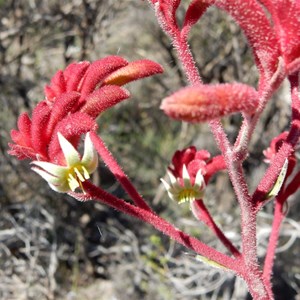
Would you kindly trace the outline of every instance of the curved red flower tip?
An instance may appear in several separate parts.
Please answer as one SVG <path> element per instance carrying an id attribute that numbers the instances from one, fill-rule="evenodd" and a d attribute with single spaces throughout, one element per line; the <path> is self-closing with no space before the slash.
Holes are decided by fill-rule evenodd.
<path id="1" fill-rule="evenodd" d="M 112 85 L 108 85 L 99 88 L 92 93 L 86 97 L 86 102 L 79 111 L 89 114 L 92 118 L 97 118 L 102 112 L 113 106 L 117 104 L 121 101 L 127 99 L 130 95 L 128 91 L 124 89 L 117 86 Z"/>
<path id="2" fill-rule="evenodd" d="M 19 130 L 14 130 L 16 129 L 11 130 L 11 135 L 12 141 L 16 144 L 10 143 L 9 144 L 11 150 L 9 150 L 9 154 L 16 156 L 17 156 L 18 159 L 34 159 L 35 157 L 35 153 L 32 146 L 31 139 L 31 121 L 27 113 L 22 113 L 18 119 L 18 123 L 17 125 Z"/>
<path id="3" fill-rule="evenodd" d="M 199 170 L 200 170 L 205 180 L 206 184 L 210 178 L 218 171 L 222 170 L 226 168 L 225 162 L 222 155 L 219 155 L 212 158 L 210 154 L 207 150 L 202 149 L 198 150 L 193 145 L 189 147 L 182 150 L 178 150 L 175 152 L 171 161 L 171 166 L 167 169 L 177 178 L 182 178 L 183 174 L 183 166 L 185 165 L 193 184 L 196 177 Z"/>
<path id="4" fill-rule="evenodd" d="M 165 20 L 169 23 L 176 23 L 176 12 L 181 2 L 181 0 L 159 0 L 154 3 L 158 3 L 158 9 L 164 16 Z"/>
<path id="5" fill-rule="evenodd" d="M 181 33 L 185 35 L 187 35 L 189 32 L 192 26 L 197 23 L 197 22 L 205 12 L 208 7 L 213 4 L 213 1 L 197 0 L 193 0 L 190 4 L 186 12 L 185 16 Z"/>
<path id="6" fill-rule="evenodd" d="M 169 116 L 175 119 L 190 122 L 203 122 L 222 117 L 237 112 L 243 112 L 250 115 L 256 111 L 258 104 L 258 97 L 255 89 L 245 84 L 235 83 L 231 84 L 203 85 L 191 86 L 183 89 L 164 99 L 161 105 L 161 109 Z"/>
<path id="7" fill-rule="evenodd" d="M 237 22 L 243 30 L 253 50 L 253 52 L 258 69 L 269 78 L 272 76 L 277 69 L 278 60 L 280 53 L 278 40 L 267 14 L 266 14 L 264 9 L 258 1 L 254 0 L 222 0 L 220 1 L 215 1 L 216 6 L 220 7 L 229 13 Z M 272 1 L 276 2 L 277 0 Z"/>
<path id="8" fill-rule="evenodd" d="M 163 72 L 163 68 L 158 64 L 154 62 L 149 60 L 143 59 L 144 60 L 140 60 L 129 63 L 127 66 L 121 68 L 114 72 L 104 80 L 104 84 L 108 85 L 116 85 L 120 86 L 128 83 L 129 82 L 142 78 L 161 73 Z"/>
<path id="9" fill-rule="evenodd" d="M 155 10 L 158 20 L 162 27 L 166 32 L 172 36 L 173 35 L 179 33 L 179 29 L 176 16 L 176 12 L 181 2 L 181 0 L 149 0 Z"/>
<path id="10" fill-rule="evenodd" d="M 91 63 L 89 62 L 71 63 L 64 71 L 58 71 L 51 80 L 51 84 L 45 87 L 45 100 L 42 101 L 34 108 L 31 120 L 27 114 L 20 115 L 18 122 L 18 130 L 12 130 L 11 135 L 13 142 L 9 144 L 10 147 L 9 154 L 17 156 L 20 159 L 27 159 L 47 161 L 55 163 L 62 161 L 63 155 L 57 136 L 59 132 L 76 148 L 80 140 L 81 135 L 97 129 L 97 125 L 95 121 L 99 114 L 123 100 L 129 98 L 129 92 L 120 86 L 125 82 L 123 77 L 123 83 L 118 82 L 118 85 L 113 85 L 113 79 L 109 82 L 104 83 L 106 79 L 118 70 L 122 70 L 119 74 L 128 74 L 127 82 L 161 72 L 162 70 L 159 65 L 149 61 L 138 61 L 135 63 L 129 63 L 121 57 L 117 56 L 109 56 Z M 118 78 L 115 73 L 114 80 Z"/>
<path id="11" fill-rule="evenodd" d="M 263 153 L 265 157 L 264 162 L 269 163 L 271 162 L 280 148 L 283 142 L 284 141 L 285 141 L 288 135 L 288 132 L 286 131 L 284 132 L 283 132 L 274 138 L 272 140 L 269 147 L 263 151 Z"/>
<path id="12" fill-rule="evenodd" d="M 282 145 L 283 142 L 287 139 L 288 135 L 288 131 L 285 131 L 280 134 L 272 140 L 269 147 L 263 151 L 263 153 L 265 157 L 264 162 L 269 164 L 272 161 Z M 292 173 L 297 163 L 297 161 L 295 153 L 293 153 L 288 159 L 286 163 L 287 165 L 285 172 L 285 178 L 288 178 Z"/>
<path id="13" fill-rule="evenodd" d="M 192 182 L 194 183 L 195 178 L 200 168 L 205 176 L 205 169 L 206 161 L 210 159 L 210 153 L 205 150 L 201 150 L 197 151 L 196 147 L 191 146 L 182 150 L 178 150 L 175 152 L 171 161 L 172 165 L 168 168 L 171 173 L 177 178 L 182 178 L 183 174 L 183 166 L 185 165 L 187 169 Z"/>
<path id="14" fill-rule="evenodd" d="M 266 7 L 270 12 L 274 23 L 274 28 L 278 39 L 280 44 L 280 49 L 285 61 L 289 72 L 293 73 L 300 70 L 300 42 L 299 44 L 300 37 L 300 2 L 295 0 L 264 0 L 263 2 Z M 296 59 L 298 61 L 296 64 Z"/>

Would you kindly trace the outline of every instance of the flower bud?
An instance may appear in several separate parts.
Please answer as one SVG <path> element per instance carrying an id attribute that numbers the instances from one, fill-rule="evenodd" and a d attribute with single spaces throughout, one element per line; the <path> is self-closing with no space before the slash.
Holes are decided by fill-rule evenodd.
<path id="1" fill-rule="evenodd" d="M 238 112 L 242 112 L 251 115 L 256 111 L 258 104 L 258 96 L 256 90 L 248 85 L 237 83 L 231 84 L 203 85 L 192 86 L 182 89 L 170 96 L 164 99 L 162 103 L 161 108 L 167 115 L 175 119 L 190 122 L 204 122 Z"/>

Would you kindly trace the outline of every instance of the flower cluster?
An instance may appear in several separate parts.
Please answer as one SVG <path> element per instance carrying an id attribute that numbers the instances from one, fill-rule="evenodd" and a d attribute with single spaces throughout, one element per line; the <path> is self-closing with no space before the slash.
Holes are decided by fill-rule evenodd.
<path id="1" fill-rule="evenodd" d="M 72 63 L 63 71 L 58 71 L 52 79 L 51 84 L 45 87 L 45 99 L 34 108 L 31 119 L 27 113 L 23 113 L 18 120 L 18 130 L 11 130 L 11 137 L 14 143 L 9 144 L 10 148 L 9 153 L 20 159 L 28 159 L 33 160 L 33 169 L 45 178 L 53 189 L 65 192 L 80 187 L 81 182 L 89 178 L 89 174 L 94 171 L 96 164 L 96 159 L 91 146 L 91 142 L 88 134 L 85 139 L 86 150 L 81 161 L 77 149 L 82 135 L 97 129 L 96 118 L 107 109 L 129 97 L 129 92 L 120 86 L 134 80 L 162 72 L 161 66 L 149 60 L 141 60 L 130 63 L 118 56 L 109 56 L 91 63 L 86 61 L 78 63 Z"/>

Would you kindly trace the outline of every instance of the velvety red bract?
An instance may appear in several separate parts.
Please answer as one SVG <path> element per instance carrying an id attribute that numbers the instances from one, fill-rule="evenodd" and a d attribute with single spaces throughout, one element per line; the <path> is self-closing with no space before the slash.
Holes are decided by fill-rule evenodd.
<path id="1" fill-rule="evenodd" d="M 109 56 L 94 62 L 87 70 L 83 79 L 82 84 L 80 88 L 80 92 L 82 96 L 82 101 L 89 94 L 95 90 L 97 86 L 101 86 L 103 81 L 107 77 L 115 71 L 129 64 L 125 59 L 117 56 Z"/>
<path id="2" fill-rule="evenodd" d="M 107 109 L 115 105 L 121 101 L 128 98 L 130 95 L 128 91 L 118 86 L 111 85 L 107 85 L 100 88 L 96 90 L 87 97 L 87 100 L 83 106 L 82 105 L 81 111 L 88 114 L 92 117 L 95 118 L 101 113 Z"/>
<path id="3" fill-rule="evenodd" d="M 90 67 L 91 63 L 87 61 L 82 61 L 84 62 L 74 63 L 70 64 L 64 71 L 64 76 L 66 83 L 66 90 L 67 92 L 74 91 L 80 92 L 80 90 L 82 86 L 82 81 L 87 70 Z"/>
<path id="4" fill-rule="evenodd" d="M 194 0 L 193 0 L 189 6 L 186 12 L 184 20 L 183 25 L 182 31 L 189 31 L 190 28 L 199 20 L 206 10 L 214 1 Z"/>
<path id="5" fill-rule="evenodd" d="M 271 163 L 275 156 L 277 154 L 283 143 L 287 139 L 288 135 L 288 131 L 285 131 L 280 134 L 274 138 L 272 140 L 269 147 L 265 150 L 264 149 L 263 153 L 265 157 L 264 161 L 267 163 Z M 297 163 L 297 159 L 295 153 L 293 153 L 289 156 L 288 161 L 288 167 L 287 172 L 285 177 L 288 178 L 292 173 Z"/>
<path id="6" fill-rule="evenodd" d="M 21 114 L 18 120 L 18 130 L 13 129 L 11 132 L 11 136 L 12 140 L 15 144 L 13 149 L 11 150 L 11 154 L 16 156 L 20 159 L 34 159 L 35 155 L 35 154 L 32 147 L 31 138 L 31 121 L 27 113 L 22 113 L 24 114 Z"/>
<path id="7" fill-rule="evenodd" d="M 169 169 L 173 175 L 177 178 L 183 178 L 183 166 L 185 165 L 188 171 L 189 175 L 191 179 L 191 183 L 194 184 L 195 178 L 197 173 L 200 168 L 205 174 L 204 169 L 206 162 L 210 157 L 210 153 L 208 151 L 204 150 L 197 151 L 196 147 L 191 146 L 187 148 L 182 150 L 177 150 L 173 156 L 172 161 L 172 166 L 169 167 Z"/>
<path id="8" fill-rule="evenodd" d="M 183 180 L 183 166 L 185 165 L 191 180 L 191 183 L 194 184 L 196 176 L 200 169 L 203 176 L 206 184 L 212 176 L 219 170 L 225 169 L 225 164 L 224 160 L 222 156 L 218 156 L 211 158 L 210 153 L 206 150 L 197 150 L 195 146 L 191 146 L 182 150 L 177 150 L 174 154 L 171 161 L 171 165 L 168 169 L 175 177 Z"/>
<path id="9" fill-rule="evenodd" d="M 265 162 L 267 162 L 269 163 L 274 157 L 278 151 L 282 144 L 286 139 L 288 135 L 288 132 L 286 131 L 284 132 L 283 132 L 274 138 L 272 140 L 269 147 L 265 150 L 264 149 L 263 153 L 265 156 Z"/>
<path id="10" fill-rule="evenodd" d="M 54 76 L 51 80 L 51 84 L 53 93 L 55 95 L 60 95 L 66 92 L 66 83 L 63 71 L 59 70 Z"/>
<path id="11" fill-rule="evenodd" d="M 278 61 L 280 54 L 278 42 L 276 35 L 268 18 L 259 2 L 255 0 L 220 0 L 215 2 L 215 5 L 227 11 L 238 23 L 244 32 L 252 48 L 256 63 L 257 66 L 262 74 L 268 78 L 272 76 L 277 69 Z"/>
<path id="12" fill-rule="evenodd" d="M 10 147 L 9 154 L 17 156 L 20 159 L 26 159 L 48 161 L 57 164 L 64 165 L 65 163 L 63 154 L 57 136 L 58 132 L 76 148 L 80 140 L 81 135 L 97 129 L 97 125 L 95 120 L 102 112 L 123 100 L 129 97 L 129 92 L 119 86 L 130 81 L 138 79 L 162 72 L 162 68 L 157 64 L 148 60 L 141 60 L 134 63 L 129 63 L 121 57 L 117 56 L 109 56 L 91 63 L 89 62 L 71 63 L 64 71 L 59 71 L 52 77 L 50 85 L 45 86 L 45 100 L 41 101 L 33 110 L 31 120 L 27 114 L 22 114 L 18 120 L 18 130 L 12 130 L 11 135 L 13 142 L 9 144 Z M 110 82 L 104 82 L 113 74 L 114 79 Z M 119 82 L 113 86 L 112 81 Z M 113 73 L 120 70 L 120 73 Z M 122 82 L 119 81 L 121 75 Z"/>
<path id="13" fill-rule="evenodd" d="M 49 142 L 45 133 L 47 132 L 47 125 L 50 117 L 51 111 L 51 109 L 44 100 L 35 107 L 32 114 L 31 137 L 31 141 L 33 149 L 38 155 L 39 159 L 47 159 L 47 146 Z"/>
<path id="14" fill-rule="evenodd" d="M 65 118 L 69 113 L 77 104 L 80 97 L 80 94 L 72 91 L 72 92 L 67 93 L 63 93 L 62 95 L 57 96 L 57 97 L 52 107 L 51 112 L 48 123 L 46 132 L 43 134 L 46 134 L 47 140 L 50 138 L 56 125 L 57 125 L 57 120 L 61 120 Z"/>
<path id="15" fill-rule="evenodd" d="M 175 18 L 176 12 L 180 4 L 181 0 L 159 0 L 159 11 L 161 11 L 164 15 L 166 19 L 169 23 L 173 23 L 173 27 L 175 25 L 176 27 L 176 16 Z"/>
<path id="16" fill-rule="evenodd" d="M 300 58 L 300 46 L 299 42 L 300 36 L 300 1 L 296 0 L 272 0 L 274 1 L 269 1 L 266 5 L 269 10 L 270 10 L 274 24 L 275 31 L 280 44 L 280 48 L 283 56 L 285 60 L 287 66 L 295 60 Z"/>
<path id="17" fill-rule="evenodd" d="M 18 127 L 19 131 L 15 130 L 12 131 L 12 138 L 14 142 L 28 147 L 32 147 L 31 141 L 30 139 L 31 125 L 31 121 L 27 113 L 22 113 L 24 114 L 21 114 L 18 120 Z"/>
<path id="18" fill-rule="evenodd" d="M 92 117 L 87 114 L 80 112 L 75 112 L 75 113 L 68 115 L 58 123 L 54 130 L 49 143 L 48 148 L 48 154 L 49 158 L 53 163 L 58 164 L 64 164 L 64 156 L 61 150 L 61 147 L 58 140 L 58 132 L 62 134 L 72 145 L 77 146 L 80 140 L 81 135 L 86 133 L 97 129 L 97 125 L 95 121 Z"/>
<path id="19" fill-rule="evenodd" d="M 162 67 L 158 64 L 152 61 L 144 59 L 145 60 L 140 60 L 129 63 L 127 66 L 120 68 L 105 79 L 104 84 L 115 85 L 121 86 L 135 80 L 146 77 L 156 74 L 162 73 L 163 71 Z"/>
<path id="20" fill-rule="evenodd" d="M 234 83 L 232 84 L 202 85 L 191 86 L 180 90 L 162 101 L 161 108 L 167 115 L 175 119 L 191 122 L 204 122 L 238 112 L 243 112 L 250 115 L 256 111 L 258 104 L 258 96 L 255 89 L 245 84 Z"/>

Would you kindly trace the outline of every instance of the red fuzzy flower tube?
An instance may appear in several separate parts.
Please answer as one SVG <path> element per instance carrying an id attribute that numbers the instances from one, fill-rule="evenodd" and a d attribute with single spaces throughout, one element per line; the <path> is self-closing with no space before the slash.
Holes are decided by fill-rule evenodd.
<path id="1" fill-rule="evenodd" d="M 169 116 L 175 119 L 190 122 L 204 122 L 238 112 L 242 112 L 249 115 L 255 113 L 258 105 L 258 98 L 256 90 L 248 85 L 237 83 L 231 84 L 203 85 L 192 86 L 182 89 L 170 96 L 164 99 L 161 105 L 161 109 Z"/>

